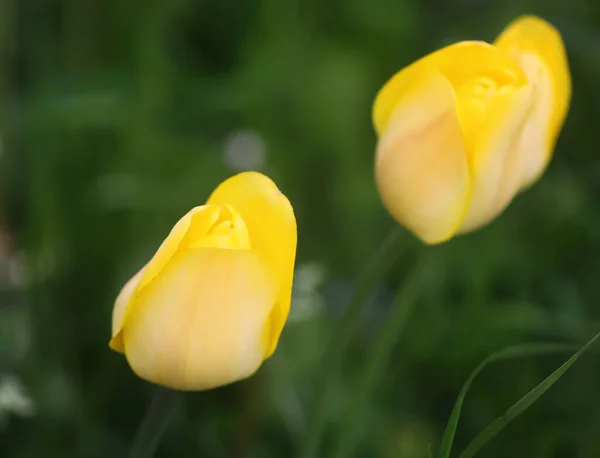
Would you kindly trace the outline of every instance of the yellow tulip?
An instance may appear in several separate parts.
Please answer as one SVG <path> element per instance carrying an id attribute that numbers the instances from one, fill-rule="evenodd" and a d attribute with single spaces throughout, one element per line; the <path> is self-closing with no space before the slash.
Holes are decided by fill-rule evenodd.
<path id="1" fill-rule="evenodd" d="M 114 305 L 110 346 L 113 350 L 124 353 L 131 368 L 140 377 L 154 383 L 178 390 L 205 390 L 234 382 L 251 376 L 274 351 L 289 312 L 297 238 L 296 222 L 291 204 L 268 177 L 256 172 L 245 172 L 225 180 L 213 193 L 205 205 L 194 208 L 177 223 L 153 257 L 123 288 Z"/>
<path id="2" fill-rule="evenodd" d="M 565 50 L 560 35 L 551 25 L 539 18 L 527 16 L 520 18 L 508 26 L 494 44 L 477 41 L 460 42 L 441 49 L 415 62 L 392 77 L 378 93 L 373 106 L 373 121 L 379 138 L 375 163 L 376 180 L 383 203 L 394 218 L 428 244 L 442 243 L 457 234 L 469 232 L 487 225 L 508 206 L 516 194 L 537 180 L 547 166 L 570 103 L 571 82 Z"/>

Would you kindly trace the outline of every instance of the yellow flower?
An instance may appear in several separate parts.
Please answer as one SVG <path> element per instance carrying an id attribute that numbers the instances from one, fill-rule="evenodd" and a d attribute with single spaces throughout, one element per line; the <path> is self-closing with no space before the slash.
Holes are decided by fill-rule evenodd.
<path id="1" fill-rule="evenodd" d="M 393 217 L 428 244 L 442 243 L 457 234 L 469 232 L 488 224 L 508 206 L 516 194 L 537 180 L 547 166 L 570 103 L 571 83 L 565 50 L 560 35 L 551 25 L 539 18 L 527 16 L 520 18 L 508 26 L 493 45 L 477 41 L 460 42 L 437 51 L 421 59 L 394 75 L 377 94 L 373 109 L 374 124 L 379 137 L 375 165 L 376 182 L 383 202 Z"/>
<path id="2" fill-rule="evenodd" d="M 149 263 L 126 284 L 116 300 L 113 312 L 111 348 L 124 354 L 134 372 L 142 378 L 154 383 L 180 390 L 205 390 L 250 377 L 274 351 L 289 312 L 297 238 L 296 222 L 291 204 L 270 179 L 257 172 L 245 172 L 230 178 L 217 187 L 205 205 L 194 208 L 177 223 Z"/>

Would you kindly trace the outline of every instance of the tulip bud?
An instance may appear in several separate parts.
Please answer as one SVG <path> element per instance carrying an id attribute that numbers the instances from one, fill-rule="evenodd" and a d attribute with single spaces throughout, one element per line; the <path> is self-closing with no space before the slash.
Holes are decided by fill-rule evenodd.
<path id="1" fill-rule="evenodd" d="M 111 348 L 124 354 L 134 372 L 148 381 L 174 389 L 187 390 L 204 390 L 234 382 L 252 375 L 274 351 L 289 312 L 296 246 L 296 223 L 291 205 L 270 179 L 256 172 L 245 172 L 226 180 L 213 192 L 206 205 L 194 208 L 178 222 L 149 263 L 126 284 L 117 298 L 113 312 Z"/>
<path id="2" fill-rule="evenodd" d="M 439 50 L 419 60 L 393 76 L 378 93 L 373 108 L 374 123 L 379 139 L 376 153 L 375 170 L 377 184 L 383 202 L 393 217 L 428 244 L 441 243 L 458 234 L 472 231 L 488 224 L 506 208 L 518 192 L 536 179 L 545 167 L 568 108 L 569 78 L 562 42 L 556 31 L 539 19 L 526 18 L 514 23 L 500 37 L 496 45 L 479 42 L 461 42 Z"/>

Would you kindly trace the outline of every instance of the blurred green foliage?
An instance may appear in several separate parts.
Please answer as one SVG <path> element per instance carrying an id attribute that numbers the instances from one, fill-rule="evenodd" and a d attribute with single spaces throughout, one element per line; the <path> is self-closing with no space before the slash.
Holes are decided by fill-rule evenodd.
<path id="1" fill-rule="evenodd" d="M 594 0 L 288 0 L 84 0 L 0 0 L 0 114 L 2 147 L 0 186 L 3 209 L 0 263 L 0 458 L 122 457 L 126 452 L 153 388 L 133 375 L 122 357 L 108 349 L 112 303 L 122 284 L 148 259 L 181 214 L 201 203 L 219 181 L 243 168 L 258 168 L 272 176 L 294 205 L 300 229 L 294 307 L 277 352 L 253 379 L 217 390 L 187 395 L 161 446 L 160 457 L 289 457 L 305 435 L 307 410 L 320 358 L 360 271 L 393 224 L 379 202 L 371 175 L 375 138 L 370 121 L 371 102 L 378 88 L 398 69 L 440 46 L 463 39 L 492 40 L 508 21 L 523 13 L 539 14 L 559 27 L 567 45 L 574 85 L 572 108 L 547 175 L 487 228 L 437 248 L 437 262 L 421 290 L 418 303 L 386 373 L 362 415 L 357 457 L 420 458 L 436 447 L 463 381 L 484 357 L 501 346 L 534 340 L 581 341 L 599 330 L 600 287 L 600 164 L 596 155 L 600 98 L 600 4 Z M 589 354 L 481 454 L 486 457 L 585 458 L 600 456 L 600 365 Z M 500 363 L 487 369 L 471 388 L 457 434 L 457 450 L 566 359 L 551 357 Z M 422 246 L 405 233 L 407 250 L 370 302 L 330 399 L 325 452 L 335 443 L 379 326 L 386 318 L 396 290 Z"/>

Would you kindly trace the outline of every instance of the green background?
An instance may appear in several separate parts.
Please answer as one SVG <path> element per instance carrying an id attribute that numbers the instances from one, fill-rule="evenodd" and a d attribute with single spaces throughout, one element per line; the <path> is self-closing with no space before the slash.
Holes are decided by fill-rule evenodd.
<path id="1" fill-rule="evenodd" d="M 594 0 L 236 0 L 0 0 L 0 197 L 2 205 L 0 248 L 0 458 L 124 457 L 154 388 L 132 374 L 124 358 L 108 349 L 112 304 L 123 283 L 148 259 L 180 216 L 203 201 L 221 180 L 248 166 L 268 173 L 294 204 L 300 232 L 293 309 L 276 353 L 251 380 L 216 390 L 187 395 L 160 447 L 158 457 L 289 457 L 304 439 L 311 396 L 322 353 L 346 306 L 353 282 L 393 225 L 377 197 L 372 168 L 375 138 L 369 116 L 375 91 L 398 69 L 441 46 L 464 39 L 492 40 L 510 20 L 523 13 L 539 14 L 559 27 L 567 46 L 574 87 L 571 109 L 552 162 L 542 181 L 516 199 L 502 216 L 480 232 L 456 239 L 435 249 L 435 262 L 420 286 L 416 306 L 384 375 L 359 417 L 357 457 L 422 458 L 436 447 L 462 383 L 484 356 L 506 345 L 537 340 L 582 342 L 600 329 L 598 308 L 600 297 L 600 164 L 598 160 L 598 121 L 600 117 L 600 4 Z M 482 457 L 591 458 L 600 457 L 600 365 L 592 352 L 580 360 L 545 396 L 482 451 Z M 388 315 L 395 292 L 424 246 L 405 232 L 403 255 L 370 301 L 329 396 L 324 453 L 335 445 L 379 329 Z M 567 358 L 563 355 L 499 363 L 485 371 L 469 392 L 458 429 L 456 451 Z"/>

